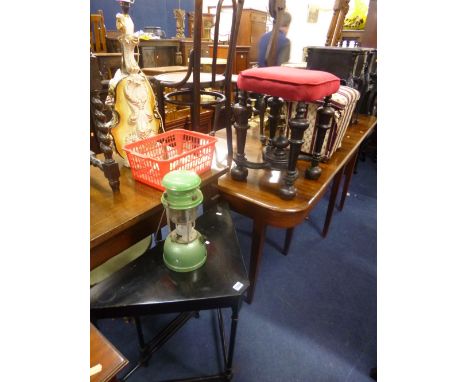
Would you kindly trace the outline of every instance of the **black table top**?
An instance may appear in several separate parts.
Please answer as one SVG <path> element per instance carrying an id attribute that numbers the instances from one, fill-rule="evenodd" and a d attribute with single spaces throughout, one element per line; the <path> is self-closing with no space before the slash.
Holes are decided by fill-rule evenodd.
<path id="1" fill-rule="evenodd" d="M 212 309 L 216 307 L 226 307 L 235 304 L 248 287 L 249 283 L 234 226 L 228 208 L 220 204 L 210 209 L 197 219 L 195 228 L 205 236 L 207 244 L 207 262 L 197 270 L 186 273 L 179 273 L 169 270 L 163 262 L 163 242 L 158 243 L 156 247 L 150 250 L 121 269 L 102 282 L 91 288 L 91 316 L 98 318 L 113 317 L 125 315 L 137 315 L 176 312 L 187 310 L 193 310 Z"/>

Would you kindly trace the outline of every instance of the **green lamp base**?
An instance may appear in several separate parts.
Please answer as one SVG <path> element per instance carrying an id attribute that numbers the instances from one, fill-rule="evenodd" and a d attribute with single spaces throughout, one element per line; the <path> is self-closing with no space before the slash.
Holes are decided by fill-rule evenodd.
<path id="1" fill-rule="evenodd" d="M 164 252 L 163 257 L 165 265 L 170 269 L 176 272 L 189 272 L 197 269 L 203 266 L 206 261 L 207 253 L 201 234 L 197 232 L 197 238 L 191 242 L 186 244 L 177 242 L 172 240 L 170 234 L 166 239 L 164 245 Z"/>

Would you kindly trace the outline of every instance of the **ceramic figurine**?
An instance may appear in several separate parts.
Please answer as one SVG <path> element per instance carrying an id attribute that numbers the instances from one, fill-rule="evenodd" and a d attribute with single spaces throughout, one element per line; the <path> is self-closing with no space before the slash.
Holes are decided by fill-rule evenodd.
<path id="1" fill-rule="evenodd" d="M 123 147 L 127 144 L 156 135 L 161 125 L 161 116 L 158 114 L 156 100 L 151 85 L 139 67 L 134 54 L 139 41 L 134 32 L 134 24 L 128 13 L 131 1 L 119 1 L 123 12 L 116 15 L 116 26 L 121 33 L 119 38 L 122 48 L 122 65 L 110 82 L 107 103 L 113 105 L 113 122 L 112 135 L 114 139 L 116 152 L 124 159 L 128 167 L 128 162 Z"/>

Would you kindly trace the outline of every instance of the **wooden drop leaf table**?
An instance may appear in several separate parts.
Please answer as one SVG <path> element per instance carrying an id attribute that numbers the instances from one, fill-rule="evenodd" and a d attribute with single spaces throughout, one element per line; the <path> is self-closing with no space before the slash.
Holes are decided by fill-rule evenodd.
<path id="1" fill-rule="evenodd" d="M 328 162 L 320 164 L 323 172 L 318 180 L 309 180 L 304 178 L 304 173 L 310 162 L 298 161 L 299 176 L 295 183 L 298 192 L 296 197 L 292 200 L 285 200 L 281 199 L 278 192 L 280 185 L 281 171 L 259 170 L 249 170 L 247 180 L 243 182 L 231 179 L 230 174 L 223 175 L 218 182 L 218 189 L 222 198 L 227 200 L 232 210 L 253 219 L 253 224 L 249 274 L 250 286 L 246 302 L 252 302 L 260 267 L 267 226 L 287 228 L 284 253 L 288 252 L 295 226 L 303 222 L 313 208 L 322 198 L 330 184 L 332 185 L 327 214 L 322 234 L 326 236 L 331 220 L 339 187 L 343 173 L 345 178 L 339 209 L 343 208 L 345 198 L 358 154 L 360 145 L 376 126 L 377 118 L 373 116 L 360 115 L 357 123 L 349 126 L 342 142 L 342 146 L 333 155 Z M 259 131 L 255 129 L 249 129 L 245 149 L 246 155 L 249 160 L 255 162 L 262 162 L 262 152 Z M 225 139 L 225 132 L 220 131 L 216 134 L 220 139 Z"/>

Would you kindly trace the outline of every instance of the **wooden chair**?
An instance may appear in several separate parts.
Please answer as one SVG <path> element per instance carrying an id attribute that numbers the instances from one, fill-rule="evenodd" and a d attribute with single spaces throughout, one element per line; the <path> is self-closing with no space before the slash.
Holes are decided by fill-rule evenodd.
<path id="1" fill-rule="evenodd" d="M 335 0 L 335 3 L 333 9 L 334 12 L 329 27 L 325 44 L 325 46 L 337 46 L 337 42 L 341 41 L 342 33 L 344 22 L 346 15 L 349 10 L 349 4 L 350 0 Z"/>
<path id="2" fill-rule="evenodd" d="M 121 53 L 112 52 L 108 52 L 107 43 L 106 41 L 107 35 L 104 19 L 104 15 L 102 10 L 98 10 L 98 14 L 90 14 L 90 51 L 94 53 L 98 60 L 99 65 L 99 69 L 101 72 L 104 80 L 110 80 L 115 72 L 121 65 Z"/>
<path id="3" fill-rule="evenodd" d="M 215 130 L 226 127 L 228 137 L 228 153 L 232 153 L 232 137 L 230 121 L 231 110 L 232 66 L 235 54 L 235 47 L 244 0 L 232 0 L 233 12 L 229 48 L 225 70 L 223 74 L 216 73 L 218 59 L 217 55 L 218 51 L 219 23 L 223 0 L 218 1 L 217 8 L 212 59 L 211 72 L 201 73 L 201 44 L 202 12 L 203 0 L 195 0 L 194 29 L 194 43 L 187 72 L 181 72 L 162 74 L 154 77 L 159 113 L 165 121 L 165 102 L 181 105 L 188 105 L 191 109 L 191 118 L 194 131 L 199 127 L 200 109 L 201 105 L 215 108 L 214 120 L 213 125 Z M 222 94 L 225 98 L 216 98 L 215 92 L 209 92 L 201 89 L 222 87 Z M 165 88 L 182 89 L 165 95 Z M 214 98 L 214 101 L 201 101 L 201 95 Z M 185 99 L 180 101 L 181 97 Z"/>
<path id="4" fill-rule="evenodd" d="M 111 125 L 108 116 L 107 107 L 102 101 L 100 96 L 102 88 L 101 77 L 98 66 L 97 59 L 92 52 L 90 55 L 90 77 L 91 105 L 90 109 L 91 113 L 91 133 L 90 137 L 91 141 L 90 164 L 101 169 L 104 175 L 108 180 L 110 186 L 114 192 L 118 192 L 120 185 L 119 177 L 120 177 L 119 165 L 113 158 L 112 140 L 110 133 Z M 104 153 L 104 159 L 98 159 L 96 156 L 97 153 Z"/>
<path id="5" fill-rule="evenodd" d="M 90 47 L 92 52 L 97 53 L 103 52 L 107 52 L 106 37 L 106 28 L 104 22 L 104 16 L 102 10 L 98 10 L 98 14 L 90 14 Z"/>

